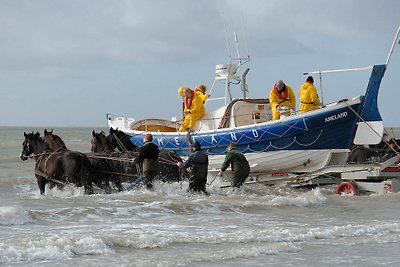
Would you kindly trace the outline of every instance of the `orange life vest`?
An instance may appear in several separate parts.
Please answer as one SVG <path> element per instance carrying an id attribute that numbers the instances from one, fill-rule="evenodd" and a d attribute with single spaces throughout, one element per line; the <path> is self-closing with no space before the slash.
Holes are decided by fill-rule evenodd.
<path id="1" fill-rule="evenodd" d="M 277 95 L 279 99 L 284 100 L 289 100 L 287 99 L 288 97 L 288 91 L 287 89 L 282 91 L 281 94 L 278 90 L 276 86 L 274 86 L 274 91 L 276 95 Z"/>
<path id="2" fill-rule="evenodd" d="M 191 91 L 191 96 L 189 97 L 185 97 L 185 105 L 187 109 L 190 109 L 192 104 L 193 96 L 194 98 L 194 91 Z"/>

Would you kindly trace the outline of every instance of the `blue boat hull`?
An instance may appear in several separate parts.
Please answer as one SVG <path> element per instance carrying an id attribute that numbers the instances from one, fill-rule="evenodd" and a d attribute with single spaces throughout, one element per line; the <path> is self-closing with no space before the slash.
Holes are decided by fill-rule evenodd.
<path id="1" fill-rule="evenodd" d="M 278 151 L 281 150 L 316 150 L 327 149 L 331 150 L 340 149 L 350 149 L 356 128 L 357 116 L 353 111 L 359 110 L 361 101 L 355 101 L 357 102 L 349 106 L 338 104 L 339 108 L 326 108 L 316 112 L 312 112 L 301 115 L 290 117 L 283 120 L 251 125 L 244 127 L 222 129 L 200 133 L 194 133 L 190 135 L 191 141 L 199 141 L 203 149 L 211 155 L 223 155 L 228 144 L 235 143 L 238 149 L 246 153 Z M 162 149 L 175 152 L 181 156 L 188 156 L 189 141 L 186 134 L 178 133 L 153 133 L 154 141 Z M 138 133 L 132 133 L 131 140 L 134 144 L 140 147 L 143 143 L 143 132 Z"/>

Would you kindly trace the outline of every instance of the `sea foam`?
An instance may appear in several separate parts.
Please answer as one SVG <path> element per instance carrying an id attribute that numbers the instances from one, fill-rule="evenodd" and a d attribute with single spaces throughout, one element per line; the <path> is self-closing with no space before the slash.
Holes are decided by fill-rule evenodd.
<path id="1" fill-rule="evenodd" d="M 19 207 L 7 206 L 3 207 L 0 207 L 0 225 L 21 225 L 26 224 L 32 222 L 32 218 L 27 211 Z"/>
<path id="2" fill-rule="evenodd" d="M 18 242 L 18 244 L 10 244 L 0 243 L 0 262 L 13 262 L 22 261 L 43 260 L 66 259 L 81 255 L 101 255 L 110 253 L 114 253 L 101 239 L 89 236 L 79 238 L 65 237 L 57 235 L 53 235 L 39 239 L 24 240 L 24 242 Z"/>

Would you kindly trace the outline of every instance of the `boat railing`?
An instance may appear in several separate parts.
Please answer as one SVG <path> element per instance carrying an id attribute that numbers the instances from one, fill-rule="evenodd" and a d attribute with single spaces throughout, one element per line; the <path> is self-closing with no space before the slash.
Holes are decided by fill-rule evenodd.
<path id="1" fill-rule="evenodd" d="M 205 115 L 202 119 L 198 120 L 194 130 L 196 132 L 220 129 L 232 127 L 236 127 L 262 123 L 267 122 L 272 120 L 272 114 L 267 110 L 261 111 L 254 109 L 249 112 L 239 114 L 231 113 L 229 115 L 223 114 L 219 116 L 212 116 L 212 112 Z M 177 132 L 182 122 L 182 119 L 178 120 L 170 120 L 156 119 L 152 119 L 144 119 L 140 121 L 134 122 L 135 127 L 131 126 L 131 130 L 139 130 L 138 127 L 141 126 L 143 131 L 154 131 L 155 128 L 160 127 L 155 131 L 160 132 Z M 349 100 L 347 99 L 342 99 L 342 100 L 326 104 L 325 104 L 319 108 L 330 107 Z M 291 114 L 283 117 L 289 117 L 300 114 L 300 110 L 296 110 L 291 112 Z M 225 119 L 227 121 L 224 125 L 221 121 Z M 210 115 L 213 117 L 208 117 Z"/>
<path id="2" fill-rule="evenodd" d="M 196 126 L 196 131 L 200 131 L 218 129 L 231 127 L 231 123 L 234 123 L 233 127 L 235 127 L 253 124 L 257 124 L 269 121 L 272 119 L 272 116 L 269 116 L 268 113 L 254 112 L 248 112 L 250 113 L 238 114 L 232 115 L 228 118 L 229 122 L 223 126 L 220 125 L 220 123 L 225 117 L 224 115 L 210 118 L 204 118 L 199 120 Z M 243 119 L 245 118 L 249 118 L 244 122 Z"/>

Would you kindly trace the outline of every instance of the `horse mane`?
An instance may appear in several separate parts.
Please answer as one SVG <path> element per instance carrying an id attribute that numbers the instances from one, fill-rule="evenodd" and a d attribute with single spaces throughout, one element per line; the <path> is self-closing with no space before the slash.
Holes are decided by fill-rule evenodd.
<path id="1" fill-rule="evenodd" d="M 51 131 L 47 131 L 47 129 L 45 129 L 44 132 L 44 139 L 45 143 L 49 146 L 49 148 L 53 150 L 53 151 L 68 150 L 64 142 L 61 137 L 53 133 L 53 128 Z"/>

